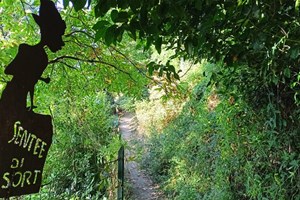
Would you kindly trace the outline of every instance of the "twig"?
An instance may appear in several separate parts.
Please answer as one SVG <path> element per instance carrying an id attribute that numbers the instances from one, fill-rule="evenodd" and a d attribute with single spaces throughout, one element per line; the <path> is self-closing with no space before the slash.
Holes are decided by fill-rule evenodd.
<path id="1" fill-rule="evenodd" d="M 115 51 L 121 55 L 122 56 L 134 66 L 142 75 L 149 79 L 153 81 L 153 78 L 152 78 L 145 73 L 139 68 L 138 67 L 130 58 L 127 57 L 129 56 L 127 56 L 116 48 L 114 47 L 112 47 L 114 51 Z"/>
<path id="2" fill-rule="evenodd" d="M 186 71 L 181 77 L 180 75 L 180 78 L 184 77 L 191 69 L 193 65 L 193 63 L 191 63 L 189 67 Z"/>
<path id="3" fill-rule="evenodd" d="M 73 67 L 62 61 L 61 60 L 65 59 L 69 59 L 83 62 L 94 63 L 98 63 L 106 65 L 112 67 L 117 70 L 128 75 L 128 76 L 134 80 L 131 76 L 131 74 L 121 69 L 120 69 L 114 65 L 110 63 L 103 61 L 99 60 L 83 59 L 71 56 L 65 55 L 63 56 L 61 56 L 54 59 L 48 62 L 48 64 L 52 64 L 55 63 L 60 62 L 71 68 L 75 69 L 77 69 Z"/>
<path id="4" fill-rule="evenodd" d="M 61 61 L 56 61 L 63 64 L 72 69 L 73 69 L 77 70 L 78 69 L 74 67 L 65 62 Z"/>
<path id="5" fill-rule="evenodd" d="M 74 35 L 72 34 L 81 33 L 82 33 L 89 37 L 89 38 L 94 39 L 94 37 L 88 33 L 82 30 L 77 30 L 73 31 L 67 34 L 65 34 L 65 37 L 70 37 Z"/>
<path id="6" fill-rule="evenodd" d="M 118 66 L 120 66 L 118 61 L 112 52 L 110 48 L 108 48 L 109 51 L 115 62 Z M 130 77 L 135 83 L 137 81 L 131 77 L 131 74 Z"/>
<path id="7" fill-rule="evenodd" d="M 27 15 L 25 5 L 26 4 L 22 1 L 24 0 L 20 0 L 23 10 L 25 16 Z M 34 28 L 29 21 L 30 20 L 26 17 L 25 17 L 27 22 L 27 24 L 30 28 L 31 27 L 32 30 L 36 30 Z M 30 7 L 32 6 L 30 5 L 29 5 Z M 28 5 L 27 3 L 26 5 Z"/>

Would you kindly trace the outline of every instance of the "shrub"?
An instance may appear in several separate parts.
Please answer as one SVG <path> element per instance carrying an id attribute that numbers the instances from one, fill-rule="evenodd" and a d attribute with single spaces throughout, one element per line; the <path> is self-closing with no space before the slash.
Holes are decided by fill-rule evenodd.
<path id="1" fill-rule="evenodd" d="M 249 95 L 243 95 L 246 90 L 229 90 L 230 86 L 218 85 L 209 84 L 209 76 L 208 79 L 203 79 L 195 86 L 190 99 L 183 108 L 181 113 L 167 124 L 162 130 L 154 130 L 148 146 L 148 155 L 145 159 L 145 166 L 150 168 L 151 174 L 155 176 L 155 180 L 162 184 L 165 191 L 171 199 L 300 199 L 299 170 L 300 163 L 299 150 L 299 120 L 298 109 L 289 115 L 290 119 L 286 121 L 281 115 L 277 103 L 271 98 L 259 102 L 260 106 L 255 108 L 255 102 L 251 103 L 247 98 L 256 93 L 249 93 Z M 231 77 L 238 77 L 237 74 Z"/>

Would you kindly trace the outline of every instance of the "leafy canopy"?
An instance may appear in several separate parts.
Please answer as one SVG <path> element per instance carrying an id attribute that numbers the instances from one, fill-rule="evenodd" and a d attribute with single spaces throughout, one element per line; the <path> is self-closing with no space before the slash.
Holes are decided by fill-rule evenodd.
<path id="1" fill-rule="evenodd" d="M 175 56 L 194 59 L 198 61 L 205 59 L 216 62 L 223 61 L 226 67 L 233 65 L 234 69 L 248 68 L 256 71 L 253 75 L 259 84 L 271 91 L 275 87 L 280 88 L 279 92 L 290 93 L 297 98 L 299 88 L 298 77 L 298 68 L 300 47 L 298 38 L 299 34 L 299 1 L 255 1 L 245 0 L 227 1 L 217 0 L 213 1 L 201 0 L 124 0 L 120 1 L 114 0 L 98 0 L 90 1 L 82 0 L 80 1 L 72 1 L 76 10 L 80 10 L 86 5 L 91 4 L 98 22 L 94 26 L 97 35 L 96 39 L 102 39 L 107 45 L 116 44 L 121 41 L 125 32 L 135 40 L 144 42 L 144 47 L 149 48 L 152 44 L 159 53 L 163 47 L 175 50 Z M 148 66 L 150 74 L 155 70 L 167 71 L 171 74 L 176 74 L 172 67 L 154 65 L 152 64 Z M 66 6 L 70 0 L 64 0 Z"/>

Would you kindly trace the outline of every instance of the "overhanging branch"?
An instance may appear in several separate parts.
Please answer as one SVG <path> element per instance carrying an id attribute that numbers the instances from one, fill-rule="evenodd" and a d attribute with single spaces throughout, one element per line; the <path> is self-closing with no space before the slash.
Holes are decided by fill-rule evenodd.
<path id="1" fill-rule="evenodd" d="M 62 55 L 64 56 L 60 56 L 48 62 L 48 64 L 61 63 L 62 63 L 74 69 L 77 69 L 73 67 L 62 61 L 68 59 L 69 59 L 81 62 L 92 63 L 97 63 L 109 66 L 127 75 L 134 81 L 136 81 L 132 78 L 131 74 L 125 71 L 110 63 L 104 61 L 92 59 L 85 59 L 79 58 L 72 56 L 66 55 Z"/>

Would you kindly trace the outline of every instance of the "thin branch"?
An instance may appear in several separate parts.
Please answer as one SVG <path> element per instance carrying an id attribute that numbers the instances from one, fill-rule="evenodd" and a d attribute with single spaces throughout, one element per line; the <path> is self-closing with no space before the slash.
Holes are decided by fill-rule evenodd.
<path id="1" fill-rule="evenodd" d="M 120 65 L 118 61 L 114 55 L 113 54 L 110 48 L 108 48 L 109 51 L 115 62 L 119 67 Z M 135 83 L 136 81 L 132 78 L 134 81 Z"/>
<path id="2" fill-rule="evenodd" d="M 80 42 L 76 36 L 74 35 L 77 33 L 81 33 L 94 40 L 94 36 L 85 31 L 81 30 L 75 30 L 65 35 L 65 37 L 71 37 L 75 38 L 76 42 L 75 41 L 71 41 L 69 42 L 73 42 L 77 45 L 81 47 L 83 45 L 89 48 L 91 48 L 94 53 L 95 57 L 96 56 L 100 63 L 108 65 L 128 75 L 132 80 L 136 82 L 136 81 L 130 74 L 123 70 L 112 64 L 108 64 L 108 62 L 103 61 L 99 61 L 101 60 L 99 56 L 98 57 L 98 53 L 93 46 L 88 45 Z M 133 65 L 139 72 L 140 73 L 147 78 L 153 81 L 153 79 L 144 73 L 135 63 L 124 54 L 114 47 L 113 46 L 113 50 L 120 54 L 123 57 Z M 114 57 L 110 49 L 109 50 L 115 61 L 116 62 L 118 63 L 117 59 Z M 83 23 L 79 18 L 74 16 L 70 16 L 70 17 L 75 18 L 79 20 Z M 92 61 L 95 62 L 97 61 Z"/>
<path id="3" fill-rule="evenodd" d="M 31 10 L 35 10 L 37 8 L 31 4 L 33 3 L 29 3 L 23 0 L 19 0 L 22 1 L 20 2 L 29 7 L 30 7 Z"/>
<path id="4" fill-rule="evenodd" d="M 80 42 L 72 33 L 82 33 L 86 34 L 89 38 L 94 39 L 94 37 L 88 33 L 81 30 L 77 30 L 79 31 L 74 31 L 69 34 L 68 33 L 68 37 L 70 36 L 74 37 L 77 42 L 71 41 L 73 42 L 79 46 L 83 45 L 89 48 L 91 48 L 97 58 L 100 60 L 100 58 L 94 47 Z M 111 48 L 123 57 L 133 65 L 139 72 L 140 73 L 147 78 L 153 81 L 153 78 L 150 77 L 146 74 L 127 56 L 115 47 L 113 45 Z M 111 51 L 110 48 L 109 50 L 115 61 L 116 62 L 118 63 L 117 59 L 115 57 Z M 135 81 L 132 77 L 130 78 Z"/>
<path id="5" fill-rule="evenodd" d="M 79 16 L 74 16 L 70 14 L 71 15 L 67 15 L 71 18 L 73 18 L 79 20 L 81 23 L 81 27 L 83 27 L 88 30 L 89 29 L 91 28 L 87 25 L 87 22 L 85 22 L 81 19 L 80 18 Z M 84 12 L 86 14 L 83 9 L 82 12 Z"/>
<path id="6" fill-rule="evenodd" d="M 83 62 L 92 63 L 98 63 L 106 65 L 112 67 L 117 70 L 128 75 L 130 78 L 134 80 L 131 76 L 131 74 L 121 69 L 120 69 L 114 65 L 110 63 L 103 61 L 99 60 L 87 59 L 83 59 L 72 56 L 64 55 L 65 56 L 61 56 L 54 59 L 48 62 L 48 64 L 52 64 L 55 63 L 60 62 L 68 66 L 69 67 L 76 69 L 76 68 L 73 67 L 69 65 L 67 65 L 67 63 L 60 61 L 64 59 L 69 59 Z"/>
<path id="7" fill-rule="evenodd" d="M 72 69 L 73 69 L 77 70 L 78 69 L 74 67 L 65 62 L 61 61 L 56 61 L 63 64 Z"/>
<path id="8" fill-rule="evenodd" d="M 88 33 L 82 30 L 77 30 L 73 31 L 67 34 L 65 34 L 65 37 L 70 37 L 77 33 L 82 33 L 89 37 L 89 38 L 94 39 L 94 37 Z"/>
<path id="9" fill-rule="evenodd" d="M 20 0 L 23 10 L 25 16 L 27 15 L 25 6 L 25 2 L 22 0 Z M 33 26 L 31 24 L 28 18 L 26 17 L 25 17 L 27 22 L 27 24 L 30 28 L 31 27 L 32 30 L 35 30 Z M 26 5 L 28 5 L 27 2 Z M 32 6 L 30 5 L 29 5 L 30 7 Z"/>
<path id="10" fill-rule="evenodd" d="M 191 70 L 191 69 L 193 65 L 193 63 L 191 63 L 189 67 L 186 71 L 182 76 L 179 77 L 182 78 Z"/>
<path id="11" fill-rule="evenodd" d="M 115 51 L 122 56 L 128 61 L 142 74 L 147 78 L 151 80 L 153 80 L 153 78 L 152 78 L 145 73 L 127 56 L 116 48 L 114 47 L 112 47 L 114 51 Z"/>

